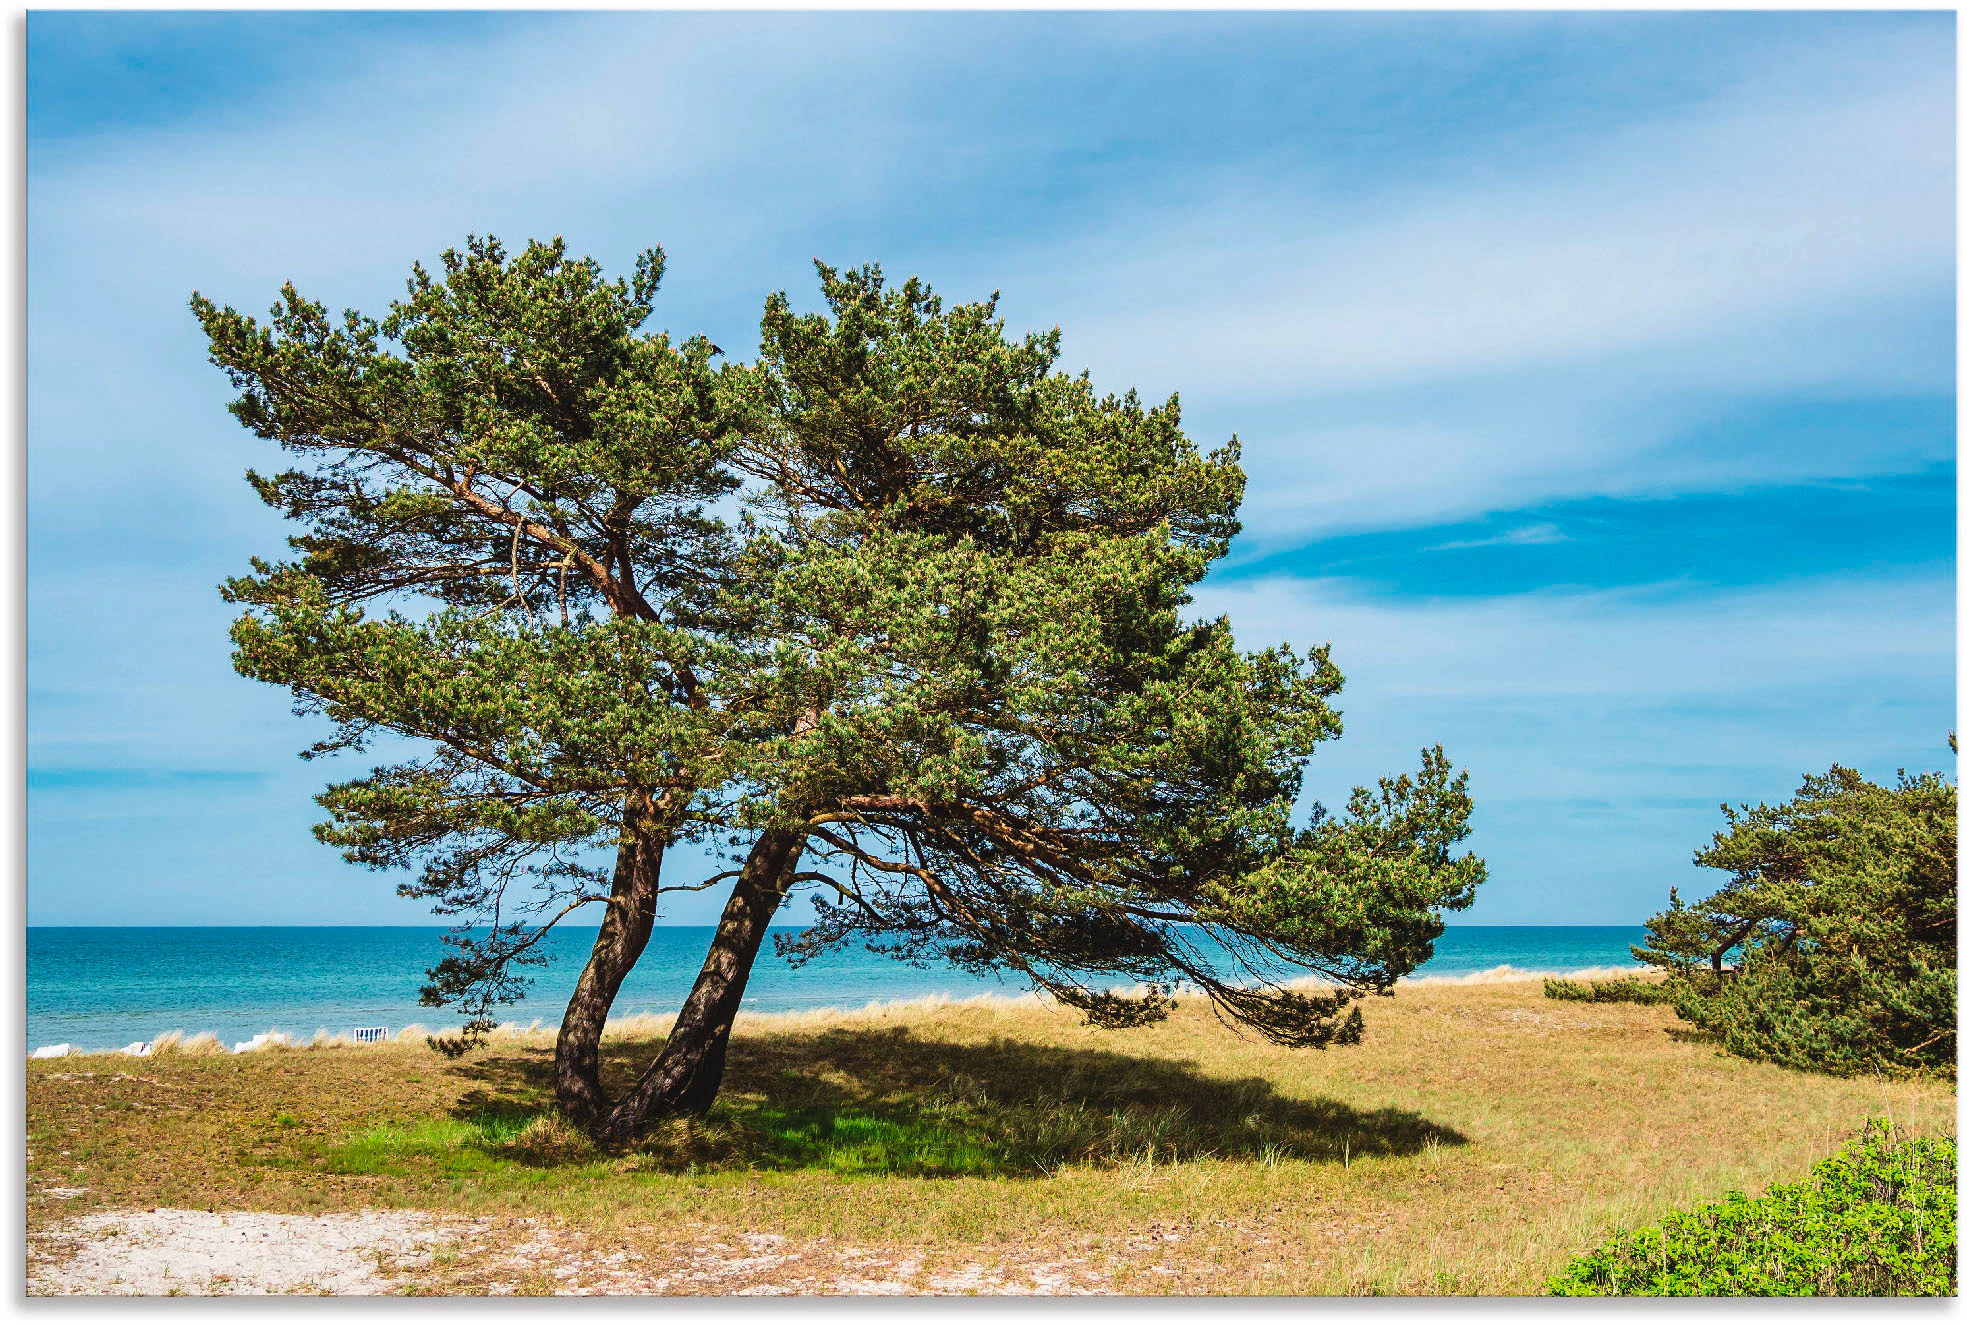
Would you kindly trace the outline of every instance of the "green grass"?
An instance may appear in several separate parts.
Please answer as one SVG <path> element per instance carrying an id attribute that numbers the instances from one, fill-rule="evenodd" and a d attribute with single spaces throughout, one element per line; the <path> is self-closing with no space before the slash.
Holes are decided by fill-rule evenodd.
<path id="1" fill-rule="evenodd" d="M 1731 1191 L 1723 1201 L 1670 1215 L 1658 1225 L 1622 1233 L 1548 1282 L 1548 1292 L 1563 1296 L 1951 1296 L 1957 1292 L 1956 1140 L 1950 1137 L 1914 1139 L 1882 1119 L 1873 1119 L 1860 1139 L 1814 1166 L 1809 1181 L 1775 1185 L 1757 1199 Z"/>
<path id="2" fill-rule="evenodd" d="M 472 1121 L 444 1118 L 425 1118 L 403 1123 L 391 1123 L 362 1129 L 336 1142 L 312 1144 L 292 1159 L 318 1159 L 320 1171 L 348 1175 L 403 1176 L 429 1168 L 446 1177 L 482 1173 L 519 1162 L 514 1143 L 526 1125 L 512 1120 L 489 1119 Z"/>
<path id="3" fill-rule="evenodd" d="M 706 1119 L 667 1120 L 639 1140 L 628 1159 L 637 1168 L 661 1172 L 808 1171 L 841 1175 L 1035 1177 L 1072 1165 L 1174 1164 L 1202 1159 L 1312 1160 L 1434 1150 L 1463 1138 L 1394 1109 L 1364 1113 L 1283 1099 L 1262 1080 L 1188 1083 L 1182 1103 L 1133 1098 L 1158 1088 L 1149 1065 L 1100 1076 L 1101 1055 L 1091 1052 L 1081 1067 L 1079 1088 L 1002 1099 L 961 1075 L 939 1089 L 845 1087 L 840 1073 L 780 1071 L 769 1092 L 731 1092 Z M 426 1167 L 447 1175 L 602 1159 L 573 1127 L 542 1101 L 529 1109 L 510 1100 L 540 1100 L 544 1091 L 520 1089 L 503 1104 L 455 1117 L 366 1127 L 298 1152 L 336 1173 L 405 1176 Z M 819 1037 L 836 1054 L 814 1065 L 838 1067 L 843 1048 L 860 1066 L 869 1046 L 848 1037 Z M 890 1034 L 882 1046 L 905 1063 L 915 1043 Z M 999 1045 L 999 1052 L 1021 1058 L 1028 1050 Z M 946 1047 L 919 1046 L 922 1054 L 947 1053 Z"/>
<path id="4" fill-rule="evenodd" d="M 631 1158 L 664 1171 L 811 1170 L 837 1174 L 940 1175 L 999 1173 L 1005 1168 L 1003 1152 L 964 1127 L 948 1125 L 929 1116 L 884 1118 L 855 1110 L 763 1108 L 739 1111 L 720 1110 L 708 1120 L 669 1123 L 642 1144 Z M 598 1173 L 611 1169 L 607 1160 L 553 1114 L 544 1112 L 529 1119 L 507 1116 L 466 1119 L 429 1119 L 363 1128 L 339 1140 L 309 1146 L 304 1156 L 315 1158 L 324 1171 L 342 1174 L 404 1177 L 431 1170 L 446 1177 L 548 1167 L 561 1171 L 586 1159 Z"/>

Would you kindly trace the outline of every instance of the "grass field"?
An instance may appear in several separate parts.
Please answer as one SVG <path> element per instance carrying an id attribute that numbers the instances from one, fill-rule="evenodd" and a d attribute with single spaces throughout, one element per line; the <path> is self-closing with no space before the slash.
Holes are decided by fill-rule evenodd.
<path id="1" fill-rule="evenodd" d="M 1952 1132 L 1954 1092 L 1944 1083 L 1835 1079 L 1726 1058 L 1682 1033 L 1666 1007 L 1545 1000 L 1540 982 L 1411 985 L 1369 1006 L 1366 1042 L 1325 1052 L 1279 1050 L 1225 1029 L 1197 1002 L 1152 1030 L 1101 1033 L 1036 1002 L 886 1009 L 877 1013 L 741 1021 L 725 1099 L 708 1124 L 668 1127 L 628 1156 L 598 1156 L 546 1108 L 550 1039 L 510 1037 L 455 1063 L 417 1045 L 278 1050 L 238 1056 L 90 1057 L 27 1064 L 29 1241 L 54 1246 L 75 1217 L 151 1209 L 429 1212 L 465 1231 L 398 1282 L 407 1291 L 877 1291 L 899 1289 L 1342 1294 L 1526 1294 L 1617 1227 L 1658 1221 L 1670 1208 L 1799 1177 L 1874 1114 L 1921 1133 Z M 633 1029 L 610 1040 L 610 1070 L 626 1079 L 660 1043 Z"/>

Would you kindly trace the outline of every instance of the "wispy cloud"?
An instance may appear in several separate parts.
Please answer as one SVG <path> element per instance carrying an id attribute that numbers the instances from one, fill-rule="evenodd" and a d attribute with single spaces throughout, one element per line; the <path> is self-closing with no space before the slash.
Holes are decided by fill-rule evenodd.
<path id="1" fill-rule="evenodd" d="M 1952 667 L 1953 604 L 1948 575 L 1928 573 L 1883 581 L 1851 576 L 1688 596 L 1673 584 L 1581 593 L 1539 592 L 1477 599 L 1388 601 L 1366 595 L 1347 582 L 1273 577 L 1226 585 L 1205 584 L 1197 593 L 1197 611 L 1228 615 L 1244 642 L 1335 643 L 1338 663 L 1386 696 L 1546 697 L 1575 693 L 1609 704 L 1651 704 L 1691 696 L 1738 698 L 1816 690 L 1829 703 L 1865 700 L 1867 691 L 1895 678 L 1944 676 Z"/>
<path id="2" fill-rule="evenodd" d="M 1228 180 L 1123 237 L 1097 233 L 1059 257 L 1074 290 L 1098 295 L 1078 334 L 1081 352 L 1182 381 L 1235 390 L 1336 390 L 1586 360 L 1664 345 L 1725 341 L 1774 314 L 1927 288 L 1953 269 L 1953 82 L 1949 48 L 1923 37 L 1849 35 L 1835 46 L 1810 50 L 1721 94 L 1576 140 L 1553 133 L 1548 152 L 1512 155 L 1501 169 L 1454 168 L 1342 201 L 1320 193 L 1312 177 Z"/>
<path id="3" fill-rule="evenodd" d="M 1494 536 L 1472 539 L 1454 540 L 1432 545 L 1426 550 L 1433 551 L 1461 550 L 1497 546 L 1524 546 L 1545 545 L 1567 541 L 1567 535 L 1554 523 L 1544 522 L 1510 529 Z"/>
<path id="4" fill-rule="evenodd" d="M 1068 353 L 1106 379 L 1126 374 L 1160 391 L 1180 389 L 1204 430 L 1242 433 L 1254 482 L 1248 524 L 1260 542 L 1384 524 L 1415 524 L 1593 492 L 1671 492 L 1927 463 L 1951 453 L 1950 436 L 1912 457 L 1886 450 L 1825 456 L 1774 445 L 1717 452 L 1676 445 L 1719 405 L 1793 392 L 1839 395 L 1951 392 L 1953 375 L 1953 90 L 1947 51 L 1905 43 L 1858 44 L 1837 78 L 1823 76 L 1839 54 L 1815 51 L 1816 76 L 1762 81 L 1724 98 L 1608 133 L 1497 177 L 1468 173 L 1342 204 L 1281 182 L 1207 200 L 1123 237 L 1102 233 L 1053 254 L 1046 304 L 1068 327 Z"/>
<path id="5" fill-rule="evenodd" d="M 922 223 L 934 198 L 995 193 L 1025 173 L 1047 178 L 1122 127 L 1109 108 L 1090 131 L 1031 124 L 1010 157 L 1001 135 L 952 113 L 920 53 L 977 73 L 1024 49 L 1015 27 L 909 23 L 815 17 L 675 15 L 647 24 L 589 15 L 506 39 L 476 38 L 443 60 L 424 45 L 381 52 L 268 114 L 236 111 L 48 155 L 29 196 L 37 279 L 44 287 L 114 292 L 131 315 L 105 327 L 86 298 L 36 310 L 33 371 L 79 372 L 108 348 L 124 366 L 131 390 L 107 401 L 36 391 L 37 425 L 70 439 L 66 458 L 36 455 L 51 486 L 111 445 L 131 484 L 177 483 L 182 457 L 121 444 L 165 418 L 207 418 L 218 435 L 217 381 L 184 372 L 199 351 L 180 304 L 191 286 L 252 306 L 289 275 L 330 298 L 373 305 L 395 293 L 404 264 L 474 230 L 569 235 L 618 263 L 655 238 L 672 248 L 673 273 L 660 317 L 744 347 L 764 293 L 787 282 L 803 292 L 805 257 L 885 256 L 969 297 L 1002 286 L 1013 318 L 1066 327 L 1068 359 L 1092 365 L 1101 384 L 1183 392 L 1202 434 L 1243 433 L 1255 482 L 1246 522 L 1258 542 L 1378 523 L 1415 523 L 1591 492 L 1710 485 L 1826 470 L 1813 456 L 1676 454 L 1673 445 L 1717 400 L 1773 391 L 1943 391 L 1952 383 L 1952 96 L 1950 47 L 1890 24 L 1833 29 L 1695 103 L 1658 106 L 1589 133 L 1522 125 L 1408 177 L 1395 168 L 1343 195 L 1265 138 L 1218 164 L 1184 163 L 1165 196 L 1031 207 L 1010 241 Z M 1095 24 L 1055 28 L 1090 60 L 1174 60 L 1169 39 Z M 832 71 L 879 52 L 886 74 L 842 87 Z M 200 447 L 230 473 L 236 447 Z M 111 276 L 101 253 L 131 255 Z"/>

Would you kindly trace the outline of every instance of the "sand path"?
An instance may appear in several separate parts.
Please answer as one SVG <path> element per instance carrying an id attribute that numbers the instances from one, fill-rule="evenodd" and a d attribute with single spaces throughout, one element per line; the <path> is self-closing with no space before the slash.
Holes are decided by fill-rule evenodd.
<path id="1" fill-rule="evenodd" d="M 64 1221 L 34 1239 L 29 1251 L 29 1295 L 391 1294 L 407 1291 L 598 1295 L 1038 1295 L 1103 1293 L 1106 1276 L 1080 1260 L 1001 1263 L 931 1262 L 908 1251 L 863 1248 L 822 1239 L 795 1245 L 779 1235 L 759 1233 L 680 1239 L 653 1251 L 594 1248 L 575 1233 L 537 1221 L 471 1221 L 406 1210 L 306 1215 L 160 1209 L 92 1214 Z"/>
<path id="2" fill-rule="evenodd" d="M 393 1292 L 393 1271 L 427 1263 L 433 1246 L 451 1239 L 439 1221 L 415 1212 L 376 1211 L 312 1216 L 162 1209 L 86 1215 L 57 1225 L 29 1252 L 29 1294 L 135 1295 L 317 1293 L 362 1295 Z"/>

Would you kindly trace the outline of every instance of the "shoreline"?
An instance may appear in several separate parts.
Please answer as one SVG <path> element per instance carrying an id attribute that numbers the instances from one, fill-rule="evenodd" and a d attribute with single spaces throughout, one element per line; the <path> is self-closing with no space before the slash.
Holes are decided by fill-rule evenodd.
<path id="1" fill-rule="evenodd" d="M 358 1043 L 349 1031 L 330 1032 L 324 1026 L 305 1038 L 271 1029 L 229 1046 L 215 1032 L 167 1031 L 148 1041 L 137 1041 L 123 1047 L 79 1048 L 72 1044 L 38 1046 L 26 1056 L 39 1061 L 84 1057 L 151 1057 L 154 1051 L 192 1055 L 225 1055 L 277 1049 L 288 1050 L 411 1044 L 427 1036 L 459 1035 L 462 1026 L 430 1026 L 413 1021 L 392 1031 L 386 1038 Z M 1048 1006 L 1054 1001 L 1036 990 L 1013 994 L 987 992 L 969 995 L 935 993 L 888 1000 L 871 1000 L 859 1006 L 831 1005 L 779 1011 L 738 1011 L 737 1028 L 767 1028 L 893 1016 L 922 1011 L 967 1007 L 1006 1008 Z M 1632 975 L 1646 970 L 1637 964 L 1528 969 L 1504 963 L 1480 971 L 1404 977 L 1394 987 L 1517 983 L 1555 978 L 1592 979 Z M 664 1034 L 676 1011 L 657 1012 L 638 1012 L 608 1019 L 603 1036 Z M 535 1017 L 530 1023 L 502 1022 L 488 1034 L 501 1039 L 555 1034 L 558 1025 Z M 1314 976 L 1286 982 L 1286 988 L 1330 988 L 1333 983 Z M 1139 991 L 1142 985 L 1114 988 Z"/>

